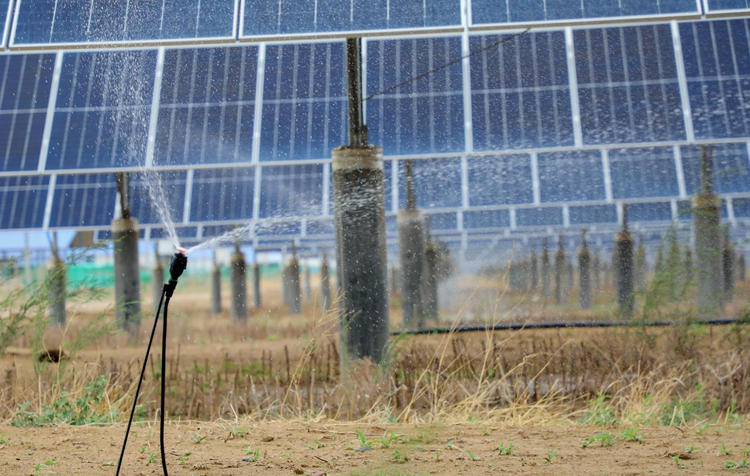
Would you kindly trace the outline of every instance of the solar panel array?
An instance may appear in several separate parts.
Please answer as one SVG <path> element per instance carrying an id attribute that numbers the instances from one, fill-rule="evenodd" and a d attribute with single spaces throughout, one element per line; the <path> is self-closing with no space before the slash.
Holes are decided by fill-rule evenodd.
<path id="1" fill-rule="evenodd" d="M 176 2 L 19 0 L 13 30 L 6 35 L 11 47 L 37 48 L 41 45 L 102 44 L 238 39 L 255 40 L 289 34 L 311 35 L 357 31 L 424 30 L 425 36 L 366 39 L 364 53 L 365 115 L 372 142 L 383 146 L 386 161 L 386 201 L 390 237 L 396 231 L 395 214 L 404 204 L 403 162 L 413 158 L 419 206 L 429 211 L 434 232 L 463 240 L 502 230 L 506 237 L 564 226 L 612 230 L 620 218 L 617 203 L 630 203 L 630 218 L 646 227 L 685 218 L 689 197 L 697 188 L 701 144 L 714 144 L 715 186 L 724 199 L 724 216 L 735 222 L 750 218 L 750 71 L 750 23 L 746 19 L 690 21 L 602 27 L 554 27 L 517 36 L 480 30 L 512 25 L 604 19 L 690 18 L 700 12 L 715 14 L 749 8 L 745 1 L 645 0 L 614 1 L 526 0 L 452 0 L 404 1 L 313 0 L 299 2 L 261 0 L 193 2 Z M 269 41 L 251 45 L 153 48 L 0 55 L 0 197 L 0 229 L 107 228 L 116 212 L 115 170 L 150 171 L 151 180 L 132 178 L 133 213 L 145 227 L 144 237 L 164 236 L 159 217 L 149 203 L 159 194 L 148 185 L 158 176 L 167 206 L 183 238 L 197 240 L 226 231 L 233 224 L 255 220 L 255 243 L 280 243 L 295 235 L 311 242 L 333 235 L 329 150 L 347 142 L 345 54 L 342 41 Z"/>

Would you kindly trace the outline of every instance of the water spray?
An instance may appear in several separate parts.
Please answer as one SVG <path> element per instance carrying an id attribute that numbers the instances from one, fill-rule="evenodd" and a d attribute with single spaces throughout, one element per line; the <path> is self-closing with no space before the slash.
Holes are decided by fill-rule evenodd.
<path id="1" fill-rule="evenodd" d="M 166 381 L 166 351 L 168 306 L 178 282 L 179 277 L 183 274 L 187 266 L 188 259 L 184 248 L 177 247 L 171 259 L 169 268 L 170 278 L 168 282 L 164 284 L 161 297 L 157 309 L 150 337 L 138 382 L 135 394 L 117 467 L 116 475 L 119 476 L 133 419 L 137 406 L 137 402 L 150 353 L 160 313 L 163 303 L 164 309 L 162 320 L 163 324 L 161 366 L 161 384 L 160 407 L 160 448 L 162 467 L 164 476 L 168 476 L 165 454 L 164 436 Z"/>

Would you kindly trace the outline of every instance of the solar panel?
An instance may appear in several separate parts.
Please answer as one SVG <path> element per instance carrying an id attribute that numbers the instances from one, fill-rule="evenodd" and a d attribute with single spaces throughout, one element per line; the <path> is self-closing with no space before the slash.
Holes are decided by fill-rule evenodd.
<path id="1" fill-rule="evenodd" d="M 162 224 L 166 219 L 178 223 L 182 222 L 185 205 L 187 182 L 187 172 L 183 171 L 155 172 L 149 171 L 143 173 L 131 174 L 130 185 L 131 214 L 138 219 L 139 224 Z"/>
<path id="2" fill-rule="evenodd" d="M 531 156 L 527 155 L 507 155 L 509 156 L 470 158 L 467 162 L 468 176 L 468 185 L 469 205 L 474 206 L 484 206 L 532 203 L 534 199 L 532 185 L 532 171 Z"/>
<path id="3" fill-rule="evenodd" d="M 539 154 L 538 160 L 540 197 L 542 202 L 573 202 L 597 200 L 602 200 L 606 198 L 604 181 L 603 164 L 600 151 L 573 151 L 575 152 L 551 153 Z"/>
<path id="4" fill-rule="evenodd" d="M 569 219 L 571 225 L 582 225 L 605 224 L 607 223 L 612 224 L 617 223 L 617 211 L 615 205 L 596 205 L 592 206 L 573 206 L 569 207 Z"/>
<path id="5" fill-rule="evenodd" d="M 154 156 L 154 165 L 216 164 L 223 163 L 250 162 L 252 152 L 258 54 L 258 48 L 254 46 L 238 48 L 213 48 L 168 50 L 165 55 Z"/>
<path id="6" fill-rule="evenodd" d="M 49 177 L 41 176 L 18 176 L 14 177 L 0 177 L 0 229 L 18 229 L 41 228 L 44 224 L 44 214 L 49 186 Z"/>
<path id="7" fill-rule="evenodd" d="M 681 140 L 686 139 L 672 38 L 669 25 L 651 25 L 647 26 L 578 30 L 574 32 L 576 69 L 582 124 L 583 141 L 587 144 L 608 144 Z"/>
<path id="8" fill-rule="evenodd" d="M 275 166 L 263 167 L 261 171 L 259 218 L 312 217 L 322 215 L 323 191 L 323 165 L 293 165 L 289 166 Z"/>
<path id="9" fill-rule="evenodd" d="M 57 177 L 52 203 L 49 226 L 53 228 L 58 227 L 66 227 L 73 228 L 78 227 L 109 226 L 114 216 L 117 193 L 117 187 L 114 174 L 82 174 L 80 175 L 61 175 Z"/>
<path id="10" fill-rule="evenodd" d="M 521 23 L 608 18 L 665 15 L 672 16 L 676 14 L 699 13 L 697 4 L 695 0 L 471 0 L 472 24 L 485 24 Z"/>
<path id="11" fill-rule="evenodd" d="M 724 194 L 750 192 L 750 162 L 748 158 L 747 144 L 723 144 L 712 146 L 713 170 L 713 180 L 714 192 Z M 694 146 L 681 147 L 686 190 L 689 195 L 699 192 L 700 187 L 700 172 L 701 148 Z"/>
<path id="12" fill-rule="evenodd" d="M 673 217 L 671 205 L 669 202 L 654 202 L 652 203 L 636 203 L 628 205 L 628 215 L 630 221 L 637 222 L 660 221 L 671 221 Z"/>
<path id="13" fill-rule="evenodd" d="M 687 79 L 687 87 L 692 113 L 696 139 L 710 139 L 746 137 L 750 134 L 750 112 L 747 106 L 750 102 L 750 24 L 748 20 L 699 22 L 680 24 L 680 33 Z"/>
<path id="14" fill-rule="evenodd" d="M 465 229 L 470 229 L 505 228 L 510 226 L 510 212 L 507 210 L 479 210 L 475 211 L 467 211 L 463 213 L 463 225 Z"/>
<path id="15" fill-rule="evenodd" d="M 521 208 L 516 211 L 516 225 L 522 227 L 533 227 L 546 226 L 563 225 L 563 217 L 562 208 L 554 207 L 545 207 L 543 208 Z"/>
<path id="16" fill-rule="evenodd" d="M 460 0 L 293 0 L 244 0 L 243 36 L 299 34 L 321 32 L 347 32 L 381 30 L 425 28 L 430 27 L 457 26 L 461 24 Z"/>
<path id="17" fill-rule="evenodd" d="M 2 29 L 3 35 L 0 41 L 0 46 L 4 47 L 8 37 L 10 29 L 12 25 L 13 17 L 13 2 L 9 0 L 0 0 L 0 24 L 2 25 Z"/>
<path id="18" fill-rule="evenodd" d="M 214 222 L 244 220 L 253 219 L 255 168 L 238 168 L 236 169 L 196 170 L 194 173 L 193 182 L 190 220 L 194 222 Z"/>
<path id="19" fill-rule="evenodd" d="M 750 8 L 750 2 L 747 0 L 703 0 L 706 6 L 706 11 L 713 13 L 717 12 L 726 11 L 744 10 Z"/>
<path id="20" fill-rule="evenodd" d="M 347 135 L 346 103 L 346 79 L 344 43 L 328 43 L 269 45 L 266 49 L 263 98 L 262 121 L 260 136 L 260 161 L 302 160 L 330 158 L 331 149 L 345 143 Z"/>
<path id="21" fill-rule="evenodd" d="M 43 140 L 43 134 L 55 58 L 55 55 L 0 55 L 0 171 L 28 171 L 37 169 Z"/>
<path id="22" fill-rule="evenodd" d="M 461 165 L 461 159 L 432 159 L 413 161 L 413 178 L 418 207 L 425 209 L 446 208 L 458 208 L 462 206 Z M 399 208 L 404 208 L 406 204 L 405 181 L 405 170 L 404 163 L 399 161 Z"/>
<path id="23" fill-rule="evenodd" d="M 527 33 L 519 37 L 503 37 L 495 35 L 471 36 L 470 41 L 470 51 L 482 51 L 471 58 L 471 96 L 474 150 L 520 149 L 573 145 L 573 132 L 565 38 L 562 32 Z"/>
<path id="24" fill-rule="evenodd" d="M 12 45 L 70 44 L 108 42 L 131 42 L 157 40 L 231 38 L 235 36 L 234 20 L 236 4 L 235 0 L 54 0 L 17 0 L 17 17 Z"/>
<path id="25" fill-rule="evenodd" d="M 661 148 L 629 149 L 619 149 L 609 151 L 609 160 L 612 179 L 612 188 L 613 198 L 618 199 L 680 196 L 674 152 L 673 147 L 659 147 Z"/>
<path id="26" fill-rule="evenodd" d="M 86 52 L 64 54 L 46 164 L 47 170 L 110 167 L 132 167 L 144 164 L 154 83 L 154 74 L 157 55 L 155 51 L 118 51 L 114 52 Z"/>
<path id="27" fill-rule="evenodd" d="M 376 95 L 365 102 L 367 123 L 370 141 L 382 146 L 385 155 L 399 155 L 460 152 L 465 150 L 462 73 L 461 62 L 461 41 L 459 37 L 373 41 L 367 41 L 366 88 L 365 96 Z M 433 74 L 426 73 L 451 62 L 456 63 Z M 414 81 L 403 83 L 424 76 Z"/>

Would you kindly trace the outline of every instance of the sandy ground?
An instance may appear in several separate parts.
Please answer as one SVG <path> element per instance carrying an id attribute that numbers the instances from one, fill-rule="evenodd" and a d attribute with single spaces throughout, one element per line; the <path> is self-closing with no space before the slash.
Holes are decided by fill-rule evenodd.
<path id="1" fill-rule="evenodd" d="M 319 475 L 508 474 L 558 475 L 727 474 L 724 462 L 740 462 L 743 458 L 742 450 L 750 447 L 750 434 L 743 430 L 712 426 L 700 433 L 696 429 L 644 428 L 637 431 L 643 442 L 628 441 L 621 435 L 624 429 L 569 425 L 549 427 L 493 428 L 479 424 L 406 426 L 321 423 L 264 422 L 243 424 L 193 423 L 171 424 L 167 427 L 167 456 L 170 475 L 287 475 L 296 474 Z M 62 427 L 38 429 L 21 429 L 0 425 L 0 475 L 113 475 L 125 426 L 102 428 Z M 123 471 L 124 475 L 161 475 L 157 426 L 141 424 L 133 428 Z M 404 435 L 385 448 L 375 441 L 371 450 L 364 450 L 356 434 L 358 428 L 371 441 L 381 439 L 386 430 Z M 585 448 L 581 442 L 600 433 L 610 433 L 616 437 L 613 446 L 604 446 L 597 442 Z M 499 455 L 498 446 L 513 441 L 513 455 Z M 731 454 L 720 454 L 723 445 Z M 249 448 L 254 458 L 247 462 Z"/>

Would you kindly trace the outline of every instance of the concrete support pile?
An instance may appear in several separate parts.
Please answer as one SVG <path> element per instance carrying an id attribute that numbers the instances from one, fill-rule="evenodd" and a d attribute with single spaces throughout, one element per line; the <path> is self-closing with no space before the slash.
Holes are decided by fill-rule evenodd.
<path id="1" fill-rule="evenodd" d="M 66 305 L 67 283 L 67 276 L 65 264 L 60 258 L 55 250 L 53 250 L 53 256 L 49 265 L 49 300 L 50 304 L 49 311 L 51 325 L 64 328 L 66 324 Z"/>
<path id="2" fill-rule="evenodd" d="M 640 236 L 638 249 L 637 249 L 635 257 L 635 283 L 636 289 L 640 292 L 645 292 L 647 287 L 647 282 L 648 268 L 646 252 L 643 240 L 643 236 Z"/>
<path id="3" fill-rule="evenodd" d="M 236 323 L 246 323 L 248 314 L 247 309 L 246 272 L 246 264 L 245 255 L 241 252 L 239 243 L 235 243 L 235 252 L 231 255 L 230 274 L 231 298 L 231 320 Z"/>
<path id="4" fill-rule="evenodd" d="M 438 297 L 438 293 L 439 271 L 438 267 L 439 261 L 439 251 L 435 242 L 428 241 L 425 247 L 425 261 L 423 277 L 422 300 L 422 314 L 419 319 L 419 326 L 423 327 L 424 319 L 428 318 L 437 320 L 439 318 Z"/>
<path id="5" fill-rule="evenodd" d="M 211 310 L 213 315 L 218 315 L 222 313 L 221 283 L 221 267 L 218 262 L 215 250 L 214 252 L 213 263 L 211 271 Z"/>
<path id="6" fill-rule="evenodd" d="M 733 297 L 735 280 L 735 257 L 734 248 L 731 241 L 729 226 L 727 225 L 725 232 L 725 240 L 723 252 L 723 271 L 724 285 L 723 294 L 724 302 L 727 303 L 731 301 Z"/>
<path id="7" fill-rule="evenodd" d="M 632 317 L 634 310 L 635 299 L 634 292 L 634 244 L 632 236 L 628 229 L 628 222 L 627 205 L 623 205 L 623 221 L 622 230 L 616 235 L 613 267 L 615 276 L 618 307 L 620 317 L 627 318 Z"/>
<path id="8" fill-rule="evenodd" d="M 115 296 L 117 305 L 116 310 L 116 319 L 120 328 L 127 331 L 132 335 L 138 332 L 141 319 L 140 282 L 138 243 L 138 221 L 134 218 L 122 218 L 112 221 L 112 231 L 114 247 Z"/>
<path id="9" fill-rule="evenodd" d="M 570 294 L 571 290 L 575 288 L 575 269 L 572 261 L 568 260 L 566 263 L 567 269 L 567 277 L 565 289 L 565 295 Z"/>
<path id="10" fill-rule="evenodd" d="M 722 311 L 723 280 L 724 276 L 722 258 L 722 233 L 720 219 L 721 205 L 719 197 L 713 193 L 712 184 L 712 159 L 710 150 L 703 145 L 701 163 L 701 193 L 693 199 L 693 226 L 695 246 L 696 302 L 699 316 L 703 318 L 714 318 L 720 315 Z"/>
<path id="11" fill-rule="evenodd" d="M 563 303 L 566 299 L 565 286 L 564 280 L 566 280 L 566 260 L 562 236 L 560 236 L 558 242 L 558 249 L 555 258 L 555 294 L 556 302 L 558 305 Z"/>
<path id="12" fill-rule="evenodd" d="M 253 303 L 255 308 L 258 309 L 262 307 L 261 282 L 261 267 L 257 262 L 252 264 L 253 286 Z"/>
<path id="13" fill-rule="evenodd" d="M 309 261 L 305 263 L 305 270 L 304 274 L 305 278 L 304 290 L 305 300 L 308 302 L 312 301 L 312 296 L 311 273 Z"/>
<path id="14" fill-rule="evenodd" d="M 552 296 L 551 289 L 551 266 L 549 252 L 549 246 L 548 239 L 549 238 L 545 237 L 543 242 L 542 259 L 541 274 L 542 272 L 541 280 L 542 278 L 542 296 L 545 298 L 549 298 Z"/>
<path id="15" fill-rule="evenodd" d="M 684 277 L 683 285 L 685 288 L 692 284 L 694 279 L 694 274 L 692 252 L 688 246 L 685 251 L 685 257 L 683 267 L 683 279 Z"/>
<path id="16" fill-rule="evenodd" d="M 530 281 L 530 289 L 532 293 L 536 292 L 538 288 L 538 262 L 536 253 L 534 248 L 532 250 L 529 261 Z"/>
<path id="17" fill-rule="evenodd" d="M 403 322 L 405 327 L 412 327 L 423 313 L 423 300 L 421 295 L 423 283 L 423 275 L 428 267 L 425 256 L 426 251 L 425 240 L 424 217 L 420 210 L 408 208 L 399 212 L 398 217 L 399 248 L 400 253 L 401 287 Z"/>
<path id="18" fill-rule="evenodd" d="M 737 261 L 738 274 L 737 275 L 739 281 L 743 283 L 746 279 L 746 270 L 745 257 L 743 252 L 740 252 Z"/>
<path id="19" fill-rule="evenodd" d="M 291 257 L 284 267 L 282 272 L 284 300 L 290 314 L 299 314 L 301 311 L 301 294 L 300 271 L 299 262 L 296 257 L 294 246 L 292 246 L 292 253 Z"/>
<path id="20" fill-rule="evenodd" d="M 579 277 L 579 303 L 582 309 L 590 309 L 593 305 L 593 298 L 591 276 L 591 254 L 587 243 L 585 230 L 582 236 L 582 243 L 578 255 Z"/>
<path id="21" fill-rule="evenodd" d="M 349 358 L 370 358 L 375 362 L 380 362 L 389 334 L 389 321 L 385 227 L 385 216 L 382 148 L 367 146 L 350 146 L 334 149 L 332 161 L 338 284 L 341 297 L 342 327 L 342 344 Z"/>
<path id="22" fill-rule="evenodd" d="M 324 310 L 329 310 L 332 305 L 332 298 L 330 278 L 330 269 L 328 261 L 326 256 L 324 255 L 322 260 L 320 272 L 321 274 L 321 305 Z"/>
<path id="23" fill-rule="evenodd" d="M 164 267 L 155 247 L 154 258 L 154 267 L 152 270 L 152 281 L 151 285 L 152 291 L 152 307 L 154 312 L 157 311 L 163 290 L 164 280 Z"/>
<path id="24" fill-rule="evenodd" d="M 592 273 L 591 272 L 592 278 L 592 286 L 595 291 L 600 288 L 602 284 L 601 279 L 601 270 L 602 264 L 599 255 L 599 251 L 597 250 L 594 256 L 593 262 Z"/>

